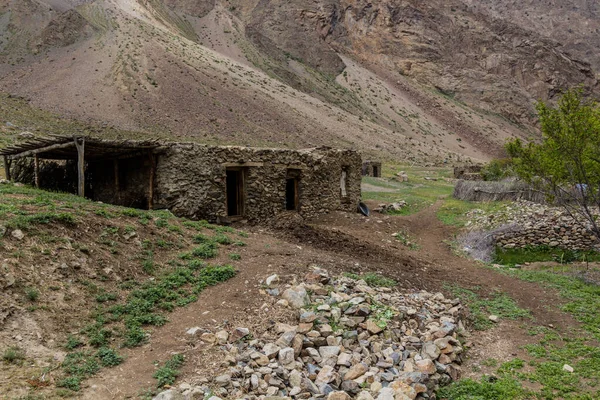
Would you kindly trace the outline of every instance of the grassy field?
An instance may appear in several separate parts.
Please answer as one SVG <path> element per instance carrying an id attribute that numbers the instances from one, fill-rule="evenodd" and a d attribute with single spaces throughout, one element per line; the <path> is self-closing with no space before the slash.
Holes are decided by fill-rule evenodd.
<path id="1" fill-rule="evenodd" d="M 529 271 L 507 268 L 498 271 L 526 281 L 538 283 L 541 291 L 547 288 L 556 289 L 566 302 L 563 306 L 549 305 L 547 307 L 558 307 L 581 323 L 581 327 L 574 327 L 568 332 L 560 332 L 552 327 L 536 325 L 535 320 L 524 321 L 520 326 L 531 338 L 531 342 L 524 345 L 527 355 L 527 360 L 516 358 L 503 363 L 493 359 L 485 361 L 486 365 L 496 367 L 494 373 L 479 380 L 467 379 L 461 380 L 441 390 L 440 397 L 455 400 L 537 399 L 544 400 L 556 399 L 591 400 L 600 398 L 600 348 L 598 344 L 600 340 L 600 286 L 586 281 L 577 275 L 566 273 L 567 269 L 548 268 L 533 271 Z M 495 310 L 497 299 L 482 299 L 471 293 L 462 289 L 454 292 L 467 302 L 474 316 L 476 327 L 484 330 L 492 326 L 482 317 Z M 526 316 L 529 311 L 519 309 L 510 299 L 503 299 L 505 304 L 500 310 L 499 316 Z M 565 365 L 572 367 L 574 372 L 568 371 Z"/>
<path id="2" fill-rule="evenodd" d="M 451 180 L 452 172 L 451 168 L 433 167 L 429 168 L 383 163 L 382 178 L 363 177 L 363 187 L 362 200 L 373 200 L 383 202 L 395 202 L 403 200 L 409 205 L 396 214 L 410 215 L 432 205 L 439 200 L 445 199 L 452 195 L 453 184 Z M 405 171 L 409 178 L 409 182 L 399 182 L 394 175 L 400 171 Z"/>

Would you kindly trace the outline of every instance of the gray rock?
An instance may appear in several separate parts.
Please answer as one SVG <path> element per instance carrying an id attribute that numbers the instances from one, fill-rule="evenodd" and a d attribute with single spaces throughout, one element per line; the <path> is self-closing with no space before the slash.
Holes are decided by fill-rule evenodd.
<path id="1" fill-rule="evenodd" d="M 169 390 L 164 391 L 155 396 L 152 400 L 184 400 L 185 398 L 182 394 L 177 391 L 173 389 L 169 389 Z"/>
<path id="2" fill-rule="evenodd" d="M 11 234 L 12 237 L 18 240 L 22 240 L 23 239 L 25 235 L 24 234 L 21 230 L 17 229 L 16 229 L 12 231 Z"/>
<path id="3" fill-rule="evenodd" d="M 263 346 L 263 353 L 269 358 L 271 358 L 278 354 L 279 350 L 280 352 L 280 347 L 274 343 L 268 343 Z"/>
<path id="4" fill-rule="evenodd" d="M 290 347 L 282 348 L 279 352 L 279 360 L 280 364 L 285 365 L 283 366 L 288 365 L 294 362 L 294 349 Z"/>
<path id="5" fill-rule="evenodd" d="M 275 286 L 279 284 L 280 280 L 279 276 L 276 274 L 275 274 L 268 277 L 267 278 L 265 282 L 267 286 L 271 287 Z"/>
<path id="6" fill-rule="evenodd" d="M 228 374 L 218 375 L 214 380 L 215 384 L 219 385 L 220 386 L 227 386 L 231 382 L 232 376 Z"/>
<path id="7" fill-rule="evenodd" d="M 289 305 L 295 308 L 302 308 L 309 304 L 310 300 L 305 288 L 302 286 L 297 286 L 285 290 L 282 296 L 287 302 L 288 300 Z"/>

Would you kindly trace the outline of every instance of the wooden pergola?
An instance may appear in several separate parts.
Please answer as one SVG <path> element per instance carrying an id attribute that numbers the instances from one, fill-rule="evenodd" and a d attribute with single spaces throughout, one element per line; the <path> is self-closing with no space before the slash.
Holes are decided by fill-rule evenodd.
<path id="1" fill-rule="evenodd" d="M 37 138 L 5 148 L 0 149 L 0 153 L 4 158 L 5 171 L 7 180 L 12 180 L 11 171 L 12 160 L 28 157 L 34 157 L 34 172 L 35 186 L 39 188 L 39 159 L 66 160 L 77 160 L 78 181 L 77 185 L 79 197 L 85 195 L 85 161 L 113 160 L 115 185 L 118 189 L 119 181 L 118 160 L 127 158 L 140 157 L 147 157 L 150 161 L 150 172 L 148 204 L 150 210 L 153 205 L 154 180 L 156 164 L 156 150 L 162 145 L 157 141 L 108 140 L 82 136 L 57 136 L 53 135 L 45 138 Z"/>

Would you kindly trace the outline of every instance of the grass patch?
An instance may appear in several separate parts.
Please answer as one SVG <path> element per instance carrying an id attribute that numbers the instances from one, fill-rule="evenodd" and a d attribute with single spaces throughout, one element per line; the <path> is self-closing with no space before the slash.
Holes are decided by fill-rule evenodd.
<path id="1" fill-rule="evenodd" d="M 448 197 L 452 194 L 453 188 L 453 184 L 446 179 L 452 176 L 452 171 L 447 168 L 427 168 L 406 166 L 389 164 L 384 164 L 383 173 L 383 178 L 379 178 L 363 177 L 362 182 L 369 185 L 368 190 L 363 190 L 362 195 L 363 200 L 372 200 L 389 203 L 396 202 L 403 200 L 407 202 L 407 206 L 392 214 L 399 215 L 409 215 L 417 212 L 433 204 L 437 201 Z M 409 182 L 398 182 L 392 179 L 399 170 L 404 170 L 409 176 Z"/>
<path id="2" fill-rule="evenodd" d="M 479 382 L 468 378 L 454 383 L 438 392 L 441 398 L 465 400 L 470 399 L 545 399 L 591 400 L 600 398 L 600 349 L 596 344 L 600 337 L 600 286 L 583 281 L 580 277 L 564 275 L 564 266 L 557 270 L 553 267 L 542 270 L 499 269 L 500 272 L 526 281 L 539 283 L 542 287 L 550 287 L 558 290 L 567 303 L 559 307 L 582 323 L 582 330 L 573 326 L 568 335 L 562 335 L 553 329 L 542 326 L 534 326 L 526 328 L 533 341 L 523 347 L 531 359 L 527 365 L 520 359 L 511 360 L 499 366 L 494 376 L 482 378 Z M 468 299 L 467 303 L 472 310 L 481 307 L 479 298 L 470 292 L 460 288 L 459 293 Z M 540 388 L 534 391 L 524 388 L 523 382 L 538 384 Z M 572 366 L 574 372 L 568 372 L 562 368 L 566 364 Z"/>
<path id="3" fill-rule="evenodd" d="M 561 263 L 569 263 L 577 261 L 587 262 L 595 262 L 600 261 L 600 253 L 592 251 L 585 251 L 567 250 L 545 246 L 538 246 L 534 247 L 529 247 L 518 249 L 507 249 L 497 248 L 495 252 L 494 262 L 505 265 L 511 265 L 522 264 L 528 262 L 538 262 L 553 261 Z"/>
<path id="4" fill-rule="evenodd" d="M 376 287 L 393 287 L 397 285 L 397 282 L 394 280 L 383 276 L 383 275 L 375 273 L 368 273 L 360 275 L 353 273 L 345 273 L 344 276 L 357 280 L 364 280 L 369 286 Z"/>
<path id="5" fill-rule="evenodd" d="M 167 385 L 172 385 L 175 381 L 179 373 L 179 369 L 183 364 L 185 360 L 183 354 L 175 354 L 161 367 L 152 375 L 157 381 L 157 387 L 161 388 Z"/>
<path id="6" fill-rule="evenodd" d="M 600 341 L 600 286 L 589 283 L 578 277 L 554 273 L 551 268 L 544 270 L 531 271 L 527 270 L 501 269 L 503 273 L 513 276 L 526 281 L 539 283 L 543 286 L 550 287 L 558 290 L 563 298 L 567 299 L 567 303 L 561 306 L 562 310 L 570 314 L 581 323 L 584 329 L 592 335 L 595 339 Z"/>
<path id="7" fill-rule="evenodd" d="M 492 213 L 506 206 L 507 202 L 472 202 L 460 200 L 452 198 L 447 198 L 437 212 L 437 218 L 442 222 L 447 225 L 459 227 L 464 227 L 468 221 L 467 214 L 470 210 L 479 209 L 487 213 Z"/>
<path id="8" fill-rule="evenodd" d="M 525 318 L 532 318 L 529 311 L 518 307 L 515 301 L 506 294 L 501 292 L 492 293 L 488 298 L 481 298 L 475 291 L 479 289 L 477 286 L 474 291 L 454 285 L 455 286 L 446 286 L 446 289 L 450 291 L 452 295 L 458 297 L 469 307 L 472 326 L 476 330 L 487 330 L 495 324 L 488 318 L 491 315 L 496 315 L 502 318 L 514 320 Z"/>
<path id="9" fill-rule="evenodd" d="M 18 364 L 25 360 L 25 354 L 24 350 L 16 346 L 12 346 L 5 349 L 2 355 L 3 361 L 10 364 Z"/>
<path id="10" fill-rule="evenodd" d="M 438 394 L 441 399 L 456 400 L 514 400 L 520 400 L 531 399 L 531 393 L 523 388 L 520 381 L 515 378 L 507 376 L 498 378 L 487 376 L 478 381 L 471 379 L 465 379 L 461 380 L 441 389 Z"/>

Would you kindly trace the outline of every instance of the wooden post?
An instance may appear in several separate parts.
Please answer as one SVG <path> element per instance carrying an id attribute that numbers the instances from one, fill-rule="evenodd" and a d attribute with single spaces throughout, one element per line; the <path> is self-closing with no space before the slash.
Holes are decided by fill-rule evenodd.
<path id="1" fill-rule="evenodd" d="M 34 157 L 34 175 L 35 187 L 38 188 L 40 187 L 39 182 L 39 161 L 38 154 L 35 154 Z"/>
<path id="2" fill-rule="evenodd" d="M 115 198 L 120 201 L 120 197 L 119 184 L 120 186 L 119 179 L 119 170 L 118 165 L 119 161 L 120 160 L 117 159 L 113 160 L 114 174 L 114 182 Z"/>
<path id="3" fill-rule="evenodd" d="M 155 156 L 151 150 L 148 151 L 150 162 L 149 187 L 148 190 L 148 209 L 151 210 L 153 209 L 154 183 L 156 163 Z"/>
<path id="4" fill-rule="evenodd" d="M 78 169 L 78 195 L 84 198 L 85 194 L 85 161 L 84 156 L 85 138 L 76 138 L 74 139 L 78 154 L 77 171 Z"/>
<path id="5" fill-rule="evenodd" d="M 9 160 L 8 156 L 4 155 L 4 160 L 5 176 L 8 181 L 11 181 L 11 171 L 10 171 L 12 160 Z"/>

